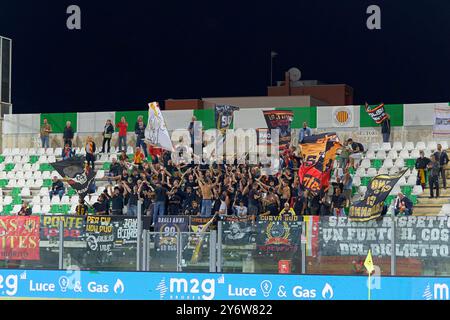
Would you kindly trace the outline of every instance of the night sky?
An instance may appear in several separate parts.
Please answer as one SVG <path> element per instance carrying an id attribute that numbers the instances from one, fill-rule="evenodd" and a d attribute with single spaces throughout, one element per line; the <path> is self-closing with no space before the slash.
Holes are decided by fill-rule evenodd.
<path id="1" fill-rule="evenodd" d="M 185 1 L 163 0 L 129 1 L 1 0 L 0 5 L 0 34 L 13 39 L 13 104 L 15 113 L 78 111 L 97 111 L 145 109 L 148 101 L 172 98 L 188 98 L 266 95 L 266 88 L 270 80 L 270 50 L 278 52 L 274 66 L 274 81 L 283 79 L 283 72 L 294 66 L 302 70 L 304 79 L 315 79 L 330 83 L 347 83 L 355 89 L 355 103 L 371 102 L 402 103 L 439 102 L 450 101 L 450 0 L 409 1 L 402 0 L 374 1 L 357 0 L 235 1 Z M 80 5 L 82 13 L 82 31 L 71 31 L 66 28 L 66 8 L 71 4 Z M 373 31 L 366 29 L 366 8 L 371 4 L 380 5 L 382 29 Z"/>

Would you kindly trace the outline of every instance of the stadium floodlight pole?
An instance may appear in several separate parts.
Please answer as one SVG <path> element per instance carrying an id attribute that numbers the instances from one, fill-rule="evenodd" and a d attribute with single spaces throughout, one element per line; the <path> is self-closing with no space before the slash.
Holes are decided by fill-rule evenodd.
<path id="1" fill-rule="evenodd" d="M 136 265 L 136 269 L 137 271 L 141 271 L 141 257 L 142 251 L 141 253 L 142 247 L 142 200 L 139 199 L 137 205 L 138 205 L 137 210 L 137 246 Z"/>
<path id="2" fill-rule="evenodd" d="M 58 268 L 59 270 L 63 270 L 64 266 L 63 261 L 64 241 L 64 224 L 63 219 L 60 219 L 59 224 L 59 263 Z"/>
<path id="3" fill-rule="evenodd" d="M 396 274 L 396 243 L 395 239 L 396 235 L 396 218 L 394 213 L 391 218 L 391 265 L 391 276 L 395 276 Z"/>
<path id="4" fill-rule="evenodd" d="M 273 84 L 273 60 L 278 54 L 277 52 L 271 51 L 271 69 L 270 82 L 270 86 L 274 85 Z"/>

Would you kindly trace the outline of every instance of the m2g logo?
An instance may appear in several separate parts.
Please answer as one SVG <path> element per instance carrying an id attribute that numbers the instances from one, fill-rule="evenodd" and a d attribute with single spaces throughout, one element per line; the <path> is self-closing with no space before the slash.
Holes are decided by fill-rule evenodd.
<path id="1" fill-rule="evenodd" d="M 210 300 L 214 299 L 215 293 L 215 279 L 207 279 L 201 280 L 194 278 L 189 281 L 183 278 L 170 278 L 169 286 L 169 290 L 170 294 L 173 294 L 178 297 L 180 296 L 185 296 L 189 299 L 196 298 L 200 297 L 205 300 Z"/>

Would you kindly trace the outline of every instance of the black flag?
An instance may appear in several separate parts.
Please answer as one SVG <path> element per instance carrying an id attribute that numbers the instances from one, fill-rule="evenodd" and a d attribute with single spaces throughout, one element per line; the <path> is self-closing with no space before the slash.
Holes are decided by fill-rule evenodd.
<path id="1" fill-rule="evenodd" d="M 88 173 L 85 172 L 84 167 L 84 162 L 82 158 L 76 158 L 59 161 L 54 163 L 50 163 L 59 174 L 64 178 L 68 179 L 68 183 L 75 189 L 80 197 L 83 198 L 87 195 L 89 187 L 94 181 L 96 173 L 93 169 L 90 169 Z"/>

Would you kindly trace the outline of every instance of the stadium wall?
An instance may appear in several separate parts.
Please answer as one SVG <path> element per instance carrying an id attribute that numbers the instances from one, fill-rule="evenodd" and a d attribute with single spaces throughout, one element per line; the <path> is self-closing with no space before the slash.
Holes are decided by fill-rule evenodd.
<path id="1" fill-rule="evenodd" d="M 11 147 L 23 148 L 40 146 L 39 130 L 44 118 L 47 118 L 53 129 L 50 142 L 53 147 L 62 147 L 62 134 L 66 121 L 71 121 L 72 125 L 76 132 L 74 142 L 79 147 L 88 135 L 94 136 L 97 143 L 101 143 L 101 133 L 106 120 L 110 119 L 115 123 L 119 122 L 122 116 L 125 116 L 129 124 L 128 144 L 134 144 L 134 127 L 137 116 L 142 115 L 147 122 L 147 110 L 136 111 L 73 113 L 19 114 L 7 114 L 1 122 L 3 136 L 2 147 Z M 243 108 L 235 112 L 233 128 L 263 128 L 267 127 L 262 110 L 291 110 L 295 113 L 292 125 L 294 136 L 297 136 L 297 131 L 305 122 L 317 132 L 336 131 L 343 140 L 350 137 L 363 143 L 377 142 L 381 141 L 381 134 L 379 126 L 366 114 L 364 106 L 360 105 L 351 106 L 329 106 L 266 108 Z M 426 104 L 386 104 L 386 111 L 391 115 L 392 131 L 392 139 L 396 141 L 428 141 L 433 139 L 432 131 L 435 107 L 449 106 L 449 103 L 428 103 Z M 215 128 L 214 109 L 204 109 L 202 110 L 184 110 L 162 111 L 169 130 L 186 129 L 194 114 L 198 121 L 202 121 L 204 130 Z M 117 137 L 113 137 L 113 145 L 117 145 Z"/>

